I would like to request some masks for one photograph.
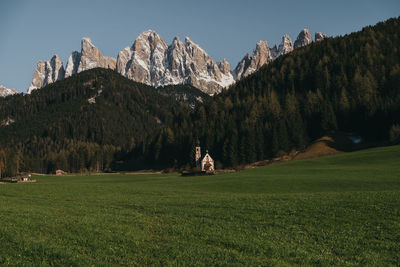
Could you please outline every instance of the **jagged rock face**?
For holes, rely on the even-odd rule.
[[[118,59],[103,56],[99,49],[94,46],[89,38],[83,38],[81,44],[81,52],[73,51],[69,58],[64,71],[61,59],[56,55],[49,61],[40,61],[34,73],[32,83],[29,88],[28,93],[35,89],[40,88],[48,84],[67,77],[79,72],[97,67],[115,69],[122,75],[130,79],[156,87],[174,84],[189,84],[211,95],[219,93],[221,89],[250,74],[279,57],[292,51],[296,48],[310,44],[312,40],[309,30],[305,29],[298,35],[294,47],[289,35],[283,35],[281,45],[270,48],[267,41],[259,41],[251,56],[247,54],[238,64],[235,69],[231,72],[229,63],[225,60],[221,62],[216,62],[199,46],[187,37],[183,43],[178,37],[174,38],[172,44],[168,46],[158,34],[151,30],[146,31],[139,35],[131,47],[127,47],[118,53]],[[318,32],[314,34],[316,42],[328,36]]]
[[[241,78],[245,77],[245,73],[247,73],[250,65],[251,65],[252,61],[252,57],[247,53],[239,63],[233,71],[233,76],[235,80],[241,79]]]
[[[49,61],[39,61],[36,69],[33,75],[33,80],[31,85],[28,90],[28,95],[34,90],[45,86],[58,80],[70,77],[72,75],[80,72],[86,70],[98,67],[103,68],[109,68],[114,70],[116,67],[116,59],[102,55],[99,49],[94,46],[89,38],[83,38],[81,42],[81,52],[74,51],[68,59],[65,70],[64,69],[61,59],[56,55]]]
[[[132,50],[130,47],[127,47],[118,53],[118,55],[116,65],[116,69],[121,75],[125,76],[126,72],[127,72],[127,68],[129,69],[131,62],[129,62],[131,59],[133,51]]]
[[[322,40],[329,37],[327,36],[329,35],[324,34],[320,32],[316,32],[315,35],[315,42],[317,42]]]
[[[119,52],[117,62],[117,71],[122,75],[133,80],[157,87],[172,84],[190,84],[209,94],[214,94],[219,92],[223,88],[234,82],[233,78],[230,72],[230,64],[225,61],[217,63],[202,49],[195,43],[186,37],[184,44],[177,36],[169,47],[166,43],[158,34],[151,30],[149,30],[139,35],[131,48],[126,48]]]
[[[288,53],[292,51],[293,51],[293,44],[291,39],[289,35],[285,34],[282,38],[282,41],[278,48],[278,52],[277,56],[280,56]]]
[[[230,72],[230,65],[226,59],[225,59],[221,62],[217,62],[217,64],[219,68],[222,73],[223,74],[229,76]]]
[[[281,44],[277,47],[276,45],[270,49],[269,54],[270,52],[271,61],[275,60],[278,57],[282,55],[286,54],[290,52],[294,49],[292,41],[289,35],[285,34],[282,38]]]
[[[245,77],[259,69],[263,65],[272,61],[273,60],[271,51],[267,43],[269,42],[261,40],[257,42],[255,51],[253,49],[253,55],[246,54],[244,58],[239,62],[237,66],[233,72],[233,75],[236,80]]]
[[[79,65],[77,71],[78,73],[86,70],[96,68],[96,67],[113,69],[113,71],[116,67],[116,61],[114,58],[103,56],[99,49],[94,46],[89,38],[86,37],[82,39],[81,46],[80,60]]]
[[[62,60],[55,54],[50,61],[39,61],[33,75],[33,79],[31,84],[28,90],[28,95],[34,90],[45,86],[56,81],[63,79],[65,75],[65,71],[64,69]]]
[[[72,52],[67,62],[65,70],[65,74],[64,78],[67,78],[74,74],[87,70],[98,67],[103,68],[109,68],[114,70],[116,67],[116,59],[111,57],[103,56],[99,49],[92,44],[90,38],[84,37],[81,42],[81,52],[76,51]]]
[[[50,83],[53,82],[63,79],[64,79],[65,73],[62,60],[56,55],[54,56],[53,56],[50,62],[50,66],[52,71],[51,75],[51,79]]]
[[[5,86],[0,85],[0,97],[5,97],[9,95],[17,94],[18,93],[16,89],[14,88],[10,89],[5,87]]]
[[[307,29],[303,29],[299,34],[294,44],[294,48],[299,48],[308,45],[312,43],[312,37],[309,30]]]
[[[220,92],[222,88],[227,86],[234,82],[232,75],[226,69],[222,73],[217,63],[198,45],[188,38],[185,38],[184,51],[178,49],[176,54],[177,58],[172,58],[173,61],[178,58],[180,62],[183,62],[185,77],[184,76],[185,82],[190,84],[198,88],[204,92],[211,95]],[[225,68],[229,68],[227,64],[224,64]]]
[[[280,45],[269,48],[267,41],[258,41],[255,51],[254,49],[252,57],[248,54],[240,61],[236,67],[233,72],[233,77],[237,80],[241,79],[252,73],[256,71],[265,64],[267,64],[271,62],[280,56],[288,53],[294,50],[294,48],[298,48],[312,43],[312,38],[309,30],[305,29],[299,33],[294,46],[291,39],[287,34],[282,37],[282,41]],[[316,35],[320,33],[316,33]]]
[[[117,60],[118,72],[130,79],[146,84],[158,86],[165,70],[163,62],[164,60],[164,55],[168,47],[164,40],[155,32],[150,30],[141,34],[135,41],[130,50],[126,48],[120,52]]]
[[[251,57],[248,53],[239,63],[233,72],[233,77],[237,80],[241,79],[252,73],[256,71],[264,65],[269,63],[274,60],[278,57],[287,53],[293,51],[293,44],[289,36],[287,34],[282,37],[282,41],[278,48],[276,45],[270,49],[267,41],[258,41],[255,50],[253,50],[253,54]]]
[[[79,51],[73,51],[67,61],[65,72],[65,78],[67,78],[74,74],[76,74],[78,71],[79,63],[81,59],[81,53],[77,52]]]

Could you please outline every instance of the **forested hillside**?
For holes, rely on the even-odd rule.
[[[273,157],[279,153],[303,148],[317,138],[336,131],[351,132],[360,136],[368,142],[382,143],[389,140],[391,136],[400,136],[400,103],[400,18],[395,18],[343,37],[329,38],[298,49],[279,58],[212,98],[203,97],[195,88],[182,86],[155,89],[126,79],[115,72],[99,69],[83,72],[35,91],[30,95],[15,95],[0,100],[0,167],[2,176],[14,174],[19,171],[54,172],[55,168],[74,172],[85,171],[126,170],[150,168],[179,168],[193,163],[193,151],[196,140],[200,140],[203,148],[208,149],[219,166],[233,166]],[[203,102],[193,107],[200,96]],[[175,100],[188,100],[189,105]]]
[[[102,69],[93,69],[52,84],[41,89],[33,91],[29,96],[21,94],[0,99],[0,166],[2,175],[13,175],[18,171],[54,172],[57,168],[69,171],[77,172],[85,170],[109,170],[112,162],[116,160],[119,155],[131,150],[164,124],[170,125],[173,119],[180,113],[188,113],[190,109],[188,105],[178,102],[172,97],[162,96],[152,87],[131,81],[110,70]]]
[[[232,166],[273,157],[280,151],[287,152],[294,148],[301,149],[315,139],[335,131],[352,132],[363,137],[366,142],[383,142],[388,140],[390,130],[399,129],[400,118],[400,21],[398,17],[372,27],[366,27],[362,31],[341,37],[327,39],[296,50],[263,67],[257,72],[236,84],[203,105],[198,106],[194,113],[165,128],[153,141],[152,148],[148,153],[148,162],[158,162],[162,159],[168,159],[170,165],[182,155],[190,155],[189,144],[182,146],[182,142],[191,142],[192,146],[198,137],[203,147],[208,149],[216,160],[227,166]],[[174,142],[171,137],[170,131],[173,131]]]

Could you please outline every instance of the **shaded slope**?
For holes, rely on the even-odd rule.
[[[18,161],[21,169],[47,172],[56,167],[71,170],[88,169],[93,168],[102,169],[103,161],[107,158],[107,167],[116,157],[115,153],[131,149],[138,143],[144,142],[149,135],[155,133],[163,124],[170,124],[174,117],[181,112],[187,113],[189,109],[187,105],[177,102],[174,98],[160,95],[154,88],[129,80],[110,70],[102,69],[92,69],[34,91],[29,95],[18,95],[0,100],[0,120],[13,122],[0,127],[0,146],[18,154]],[[92,157],[100,157],[99,162],[93,163]],[[90,151],[97,151],[94,156]],[[37,161],[37,167],[34,163],[30,161]],[[8,163],[14,161],[10,158]],[[71,164],[75,165],[72,169]]]

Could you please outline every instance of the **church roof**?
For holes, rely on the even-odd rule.
[[[206,153],[202,160],[203,161],[213,161],[212,157],[207,153]]]

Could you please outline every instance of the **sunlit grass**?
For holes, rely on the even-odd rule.
[[[54,177],[36,177],[37,183],[0,185],[0,264],[5,265],[229,265],[366,265],[400,265],[400,146],[392,146],[315,159],[273,165],[235,173],[203,177],[182,177],[177,174],[77,176]]]

